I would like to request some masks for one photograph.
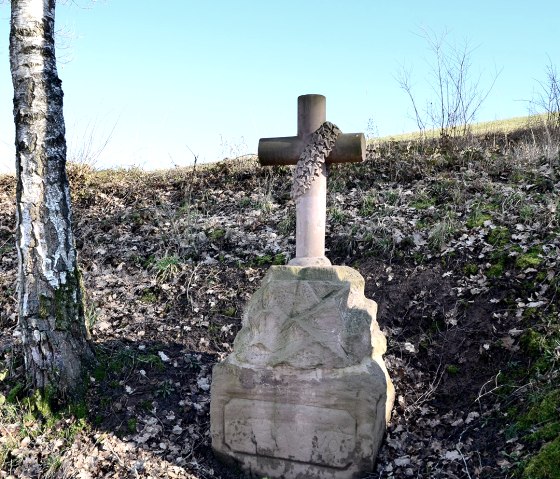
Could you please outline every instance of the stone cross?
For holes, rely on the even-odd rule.
[[[289,262],[290,265],[301,266],[330,266],[330,262],[325,256],[326,196],[327,164],[338,163],[359,162],[364,160],[366,150],[364,133],[339,134],[334,147],[322,165],[318,175],[314,177],[308,189],[301,195],[296,198],[296,257]],[[309,94],[298,97],[298,125],[297,136],[293,137],[264,138],[259,140],[258,153],[259,160],[261,165],[296,165],[305,148],[309,143],[313,134],[326,121],[326,99],[323,95]]]

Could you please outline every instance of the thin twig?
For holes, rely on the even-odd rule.
[[[464,455],[463,455],[462,451],[458,448],[455,449],[460,453],[460,454],[463,460],[465,467],[465,471],[469,479],[473,479],[472,478],[469,472],[467,462]]]
[[[194,305],[191,297],[190,296],[190,289],[193,279],[198,268],[200,263],[197,263],[194,268],[187,284],[186,293],[187,301],[191,306],[191,308],[194,312]]]

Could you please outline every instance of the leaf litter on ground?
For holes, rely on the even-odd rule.
[[[522,338],[545,317],[558,322],[557,293],[560,243],[559,214],[560,177],[558,160],[519,160],[511,145],[498,150],[478,144],[479,156],[460,148],[444,155],[430,145],[415,149],[406,144],[391,143],[370,148],[366,163],[333,168],[329,181],[327,254],[334,263],[354,266],[366,278],[366,295],[379,303],[378,322],[389,340],[385,361],[395,386],[397,398],[375,469],[367,478],[509,478],[536,447],[508,433],[508,411],[524,401],[533,386],[528,376],[520,378],[516,388],[504,389],[503,378],[512,374],[512,364],[527,371],[536,360],[528,355]],[[235,478],[240,473],[213,458],[209,428],[211,366],[231,352],[244,307],[270,265],[286,263],[295,253],[290,168],[262,168],[246,158],[226,161],[203,168],[150,173],[138,171],[100,171],[71,167],[76,237],[87,294],[87,320],[101,361],[91,374],[84,418],[64,414],[55,425],[22,422],[16,411],[1,417],[0,462],[3,477],[123,477]],[[0,322],[2,329],[0,348],[6,373],[0,383],[3,398],[23,379],[17,338],[13,339],[17,318],[15,281],[17,264],[14,242],[14,177],[0,177]],[[74,432],[57,436],[57,429]]]

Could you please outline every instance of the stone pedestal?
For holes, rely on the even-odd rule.
[[[358,272],[348,267],[315,267],[275,266],[268,271],[261,287],[250,300],[243,319],[243,326],[234,343],[234,352],[223,362],[214,366],[211,395],[211,423],[212,445],[217,455],[224,460],[238,462],[251,477],[291,478],[357,478],[373,470],[376,454],[383,437],[394,399],[394,391],[382,359],[386,346],[386,341],[376,322],[376,303],[364,297],[364,280]]]

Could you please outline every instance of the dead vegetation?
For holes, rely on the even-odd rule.
[[[391,423],[374,472],[368,478],[493,478],[558,479],[560,452],[560,391],[557,380],[560,357],[559,281],[560,221],[560,161],[558,143],[541,131],[525,132],[513,136],[471,139],[467,142],[387,142],[371,146],[365,164],[333,167],[329,180],[327,254],[335,264],[347,264],[359,270],[366,279],[366,295],[379,303],[379,323],[389,339],[386,361],[398,394]],[[284,264],[294,253],[294,212],[290,194],[290,168],[259,168],[254,157],[202,167],[147,173],[137,170],[95,171],[83,165],[71,165],[76,236],[87,292],[87,315],[99,361],[89,378],[90,388],[86,401],[63,411],[53,411],[41,397],[28,397],[24,388],[16,328],[17,316],[15,282],[17,262],[14,239],[14,177],[0,176],[0,465],[1,477],[123,477],[234,478],[237,472],[214,461],[210,448],[208,408],[212,365],[231,350],[245,304],[270,264]]]

